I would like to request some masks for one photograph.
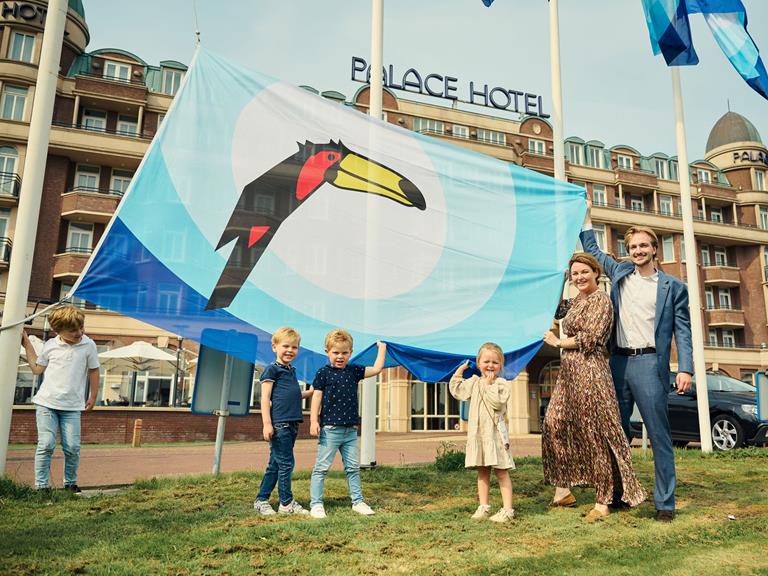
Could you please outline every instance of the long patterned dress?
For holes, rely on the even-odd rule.
[[[610,504],[614,493],[614,483],[620,482],[623,486],[622,500],[633,507],[645,499],[645,494],[634,473],[629,446],[621,426],[617,400],[609,365],[606,344],[611,331],[613,314],[609,295],[598,290],[589,295],[577,297],[562,322],[563,331],[577,340],[578,348],[563,350],[559,375],[544,419],[542,447],[545,480],[554,486],[565,487],[580,485],[591,485],[596,487],[596,502]]]

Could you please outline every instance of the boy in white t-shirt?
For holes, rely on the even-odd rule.
[[[39,490],[49,488],[50,464],[56,441],[57,429],[61,430],[61,443],[65,458],[64,473],[64,489],[76,493],[81,492],[76,482],[80,453],[80,412],[93,409],[99,389],[99,362],[95,343],[83,333],[84,313],[70,305],[57,308],[49,315],[48,320],[52,328],[58,335],[44,343],[43,349],[38,357],[25,331],[22,332],[22,344],[25,348],[30,369],[35,374],[45,374],[42,384],[32,400],[36,407],[36,417],[38,440],[35,456],[35,487]],[[89,387],[89,398],[85,401],[86,383]]]

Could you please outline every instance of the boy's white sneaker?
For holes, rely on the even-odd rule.
[[[514,509],[508,509],[501,507],[497,513],[490,517],[490,521],[498,523],[503,523],[510,522],[514,517]]]
[[[482,505],[481,503],[471,517],[473,519],[483,519],[487,518],[490,514],[490,509],[491,509],[490,505]]]
[[[275,515],[276,513],[268,501],[256,499],[253,503],[253,507],[260,515],[264,516]]]
[[[278,509],[278,513],[285,514],[308,515],[310,513],[305,509],[297,502],[294,500],[287,505],[280,504]]]
[[[323,504],[318,504],[311,506],[310,513],[310,517],[318,519],[323,519],[327,517]]]
[[[368,505],[363,501],[362,501],[352,505],[352,510],[357,513],[362,515],[369,516],[374,515],[375,511]]]

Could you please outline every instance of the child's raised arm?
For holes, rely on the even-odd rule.
[[[452,396],[459,400],[466,400],[470,398],[472,393],[472,389],[474,384],[474,379],[463,379],[463,373],[469,368],[469,360],[466,360],[462,365],[457,368],[449,383],[449,390]]]
[[[383,369],[386,357],[386,343],[379,340],[377,343],[378,351],[376,359],[374,365],[371,367],[366,367],[365,370],[364,377],[366,378],[378,375]]]

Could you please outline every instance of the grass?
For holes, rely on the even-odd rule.
[[[678,476],[678,516],[672,524],[654,523],[652,503],[610,516],[605,522],[589,525],[580,518],[590,508],[594,493],[591,489],[576,489],[580,508],[550,511],[547,505],[553,490],[543,484],[541,461],[537,458],[521,458],[512,474],[518,518],[511,524],[501,526],[468,519],[476,506],[474,472],[462,470],[451,471],[452,465],[399,468],[384,467],[363,472],[363,490],[378,515],[366,519],[350,511],[343,473],[331,473],[326,483],[327,521],[279,516],[268,518],[255,516],[250,506],[261,475],[249,473],[142,481],[116,495],[78,498],[59,491],[45,496],[8,480],[0,480],[0,574],[231,574],[308,575],[357,574],[477,575],[504,574],[631,575],[635,576],[752,574],[768,576],[768,557],[765,553],[768,518],[768,450],[750,449],[706,456],[697,451],[676,451]],[[635,453],[639,477],[646,488],[652,488],[653,465]],[[297,473],[293,492],[306,505],[310,473]],[[491,492],[497,506],[498,491]]]

